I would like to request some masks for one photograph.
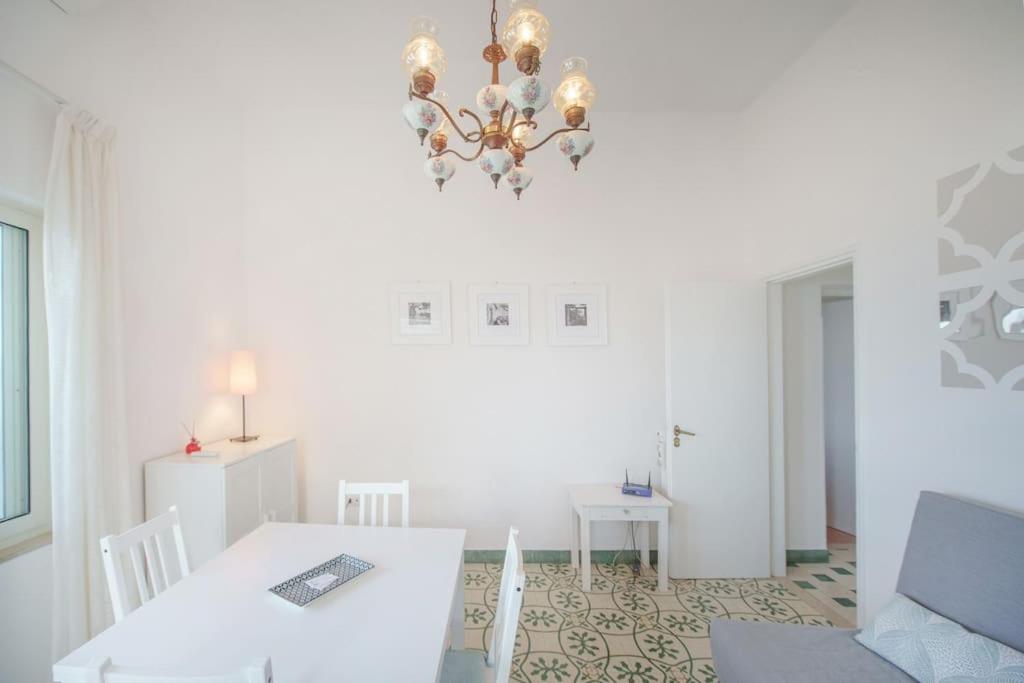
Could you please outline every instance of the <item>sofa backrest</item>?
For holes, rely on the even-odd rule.
[[[914,517],[897,585],[898,592],[969,629],[1020,651],[1024,651],[1024,516],[975,504],[933,492],[921,492]]]

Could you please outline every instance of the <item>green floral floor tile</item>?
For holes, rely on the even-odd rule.
[[[582,592],[577,572],[566,564],[529,564],[511,679],[523,683],[710,683],[717,681],[710,651],[709,626],[711,619],[720,618],[800,624],[832,625],[823,616],[776,580],[673,580],[667,593],[657,593],[655,576],[650,571],[635,579],[627,565],[594,565],[591,593]],[[468,564],[465,573],[466,647],[483,651],[489,642],[500,582],[501,564]]]

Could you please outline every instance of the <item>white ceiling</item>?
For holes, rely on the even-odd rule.
[[[552,39],[541,74],[550,85],[557,85],[559,61],[574,55],[587,57],[599,95],[598,108],[605,111],[665,111],[731,112],[744,109],[782,75],[856,0],[541,0],[541,7],[552,23]],[[169,32],[184,30],[238,32],[250,46],[259,46],[260,59],[285,65],[331,61],[340,54],[352,73],[338,73],[338,83],[348,83],[354,92],[377,99],[377,89],[386,83],[389,93],[400,90],[399,55],[414,16],[428,13],[440,22],[440,41],[449,58],[449,69],[441,84],[455,102],[470,103],[477,89],[489,80],[489,67],[479,56],[489,37],[489,0],[408,0],[328,2],[308,0],[217,0],[216,7],[201,2],[150,0],[55,0],[71,13],[97,20],[97,14],[134,13],[146,16],[146,22],[167,23]],[[185,13],[205,12],[209,19],[205,27],[181,21]],[[515,77],[511,61],[503,65],[502,77],[505,83]],[[507,0],[498,0],[499,26],[507,14]],[[145,31],[160,30],[150,24]]]
[[[97,8],[101,5],[109,3],[111,0],[45,0],[67,14],[79,14],[89,12]]]

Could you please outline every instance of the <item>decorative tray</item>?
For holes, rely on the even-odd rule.
[[[373,568],[372,564],[346,554],[342,554],[271,588],[271,592],[298,606],[304,606],[316,599]]]

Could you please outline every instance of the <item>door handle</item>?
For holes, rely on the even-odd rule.
[[[678,425],[675,425],[673,429],[674,438],[673,443],[674,447],[678,448],[681,444],[681,435],[692,436],[696,436],[696,434],[692,432],[684,430]]]

